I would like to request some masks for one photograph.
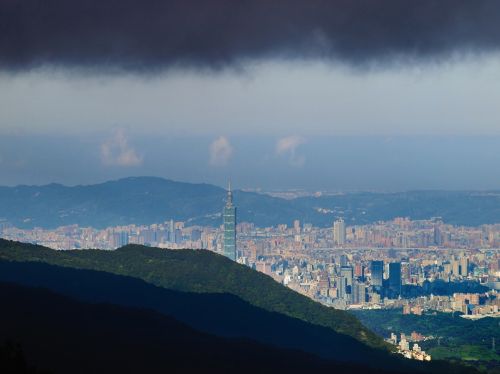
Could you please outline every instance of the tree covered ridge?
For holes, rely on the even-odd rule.
[[[271,372],[284,371],[290,373],[302,373],[308,370],[320,371],[381,373],[386,371],[356,364],[323,359],[313,354],[290,349],[285,349],[243,338],[231,338],[216,336],[199,331],[171,317],[147,308],[127,307],[105,303],[84,302],[40,287],[29,287],[12,283],[0,282],[0,297],[5,303],[0,310],[0,342],[13,337],[21,346],[26,348],[26,361],[18,346],[7,346],[5,350],[0,344],[0,372],[12,374],[39,373],[30,367],[32,363],[57,373],[182,373],[199,372],[222,373],[254,373],[258,371]],[[77,274],[88,270],[67,269]],[[48,264],[37,264],[49,267],[56,267]]]
[[[182,250],[173,251],[134,245],[129,245],[114,251],[88,250],[56,251],[40,246],[9,241],[0,240],[0,259],[14,261],[37,261],[61,266],[102,271],[139,278],[147,282],[164,288],[188,292],[211,293],[228,293],[237,296],[253,305],[269,311],[281,313],[314,324],[330,328],[337,332],[351,336],[374,348],[387,349],[389,345],[364,326],[353,316],[346,312],[326,307],[279,284],[267,276],[242,265],[233,262],[222,256],[206,251]]]
[[[92,185],[71,187],[60,185],[0,187],[1,218],[17,227],[29,229],[36,227],[51,228],[74,224],[99,228],[132,224],[150,224],[163,222],[170,218],[195,224],[215,226],[220,224],[219,214],[224,203],[226,192],[223,188],[206,184],[185,183],[150,177],[134,177]],[[360,225],[402,217],[409,217],[413,219],[427,219],[439,215],[446,223],[471,226],[496,223],[500,213],[500,191],[414,191],[381,193],[371,192],[349,192],[341,194],[303,197],[290,200],[252,192],[238,190],[234,193],[240,222],[252,222],[261,227],[284,223],[291,224],[295,218],[322,227],[330,226],[335,217],[343,217],[347,223]]]

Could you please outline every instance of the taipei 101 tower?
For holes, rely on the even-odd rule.
[[[229,181],[226,204],[223,210],[223,217],[224,239],[224,255],[236,262],[237,257],[236,244],[236,208],[233,204],[233,199],[231,187],[231,183]]]

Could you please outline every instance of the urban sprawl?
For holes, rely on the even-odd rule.
[[[291,289],[329,306],[341,309],[370,309],[401,308],[404,314],[420,315],[429,312],[459,313],[465,318],[499,317],[500,263],[500,224],[471,227],[459,227],[444,223],[440,218],[417,220],[402,218],[365,225],[349,225],[340,218],[330,227],[318,227],[295,220],[291,226],[284,224],[261,228],[247,222],[236,223],[236,209],[229,189],[226,204],[223,209],[220,227],[188,226],[183,222],[172,219],[153,225],[130,225],[98,229],[73,225],[50,230],[38,228],[32,229],[17,228],[4,221],[0,223],[0,236],[7,239],[43,245],[58,250],[96,248],[111,250],[129,244],[139,244],[168,249],[191,248],[219,253],[268,275]],[[410,351],[409,341],[417,342],[425,338],[416,333],[414,337],[404,336],[399,340],[393,335],[388,340],[398,345],[402,354],[409,358],[430,360],[430,356],[421,351],[416,343]]]

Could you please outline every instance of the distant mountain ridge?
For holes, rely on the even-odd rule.
[[[132,177],[99,184],[69,187],[58,184],[34,186],[0,187],[0,217],[19,228],[31,228],[35,227],[50,228],[74,224],[99,228],[122,225],[159,223],[171,219],[197,224],[216,226],[222,224],[220,215],[226,193],[224,189],[213,185],[178,182],[155,177]],[[500,193],[467,191],[415,191],[392,193],[373,193],[369,192],[349,193],[334,196],[304,197],[288,200],[251,192],[235,191],[234,197],[238,210],[238,221],[252,222],[261,227],[283,223],[290,224],[296,219],[322,227],[331,225],[334,219],[342,216],[348,224],[363,224],[392,219],[399,216],[415,219],[426,219],[436,216],[442,217],[445,222],[462,225],[476,225],[500,222]]]

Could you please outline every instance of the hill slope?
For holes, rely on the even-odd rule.
[[[352,311],[363,323],[381,336],[389,337],[391,332],[411,334],[415,330],[425,336],[433,336],[434,338],[419,343],[433,358],[464,359],[477,365],[482,364],[486,366],[500,368],[500,349],[496,346],[496,350],[492,350],[492,340],[500,341],[500,322],[495,318],[485,318],[474,320],[459,318],[456,314],[444,313],[430,313],[419,316],[413,315],[403,315],[401,309],[393,310],[362,310]]]
[[[320,359],[315,356],[296,351],[283,350],[242,339],[225,339],[198,332],[171,318],[148,310],[127,308],[106,304],[89,304],[75,301],[42,289],[31,288],[0,282],[0,298],[3,304],[0,310],[0,342],[12,339],[21,345],[30,364],[58,373],[154,373],[177,372],[271,372],[282,371],[297,373],[309,370],[325,370],[337,372],[361,371],[371,373],[370,368],[346,365]]]
[[[163,288],[187,292],[212,293],[227,293],[237,296],[251,304],[269,311],[280,313],[318,325],[330,328],[337,332],[351,336],[373,347],[386,347],[382,340],[373,333],[361,325],[355,317],[346,312],[326,307],[279,284],[269,277],[219,255],[206,251],[198,251],[186,250],[174,251],[131,245],[112,251],[90,250],[66,251],[55,251],[44,247],[4,240],[0,239],[0,259],[16,261],[35,261],[76,268],[97,270],[134,277]]]
[[[316,354],[322,357],[339,361],[363,363],[377,366],[387,358],[387,352],[379,352],[349,336],[336,333],[328,328],[314,325],[279,313],[271,312],[255,307],[235,296],[227,294],[189,293],[169,290],[149,284],[139,279],[97,271],[61,267],[42,263],[0,261],[0,281],[14,283],[32,287],[43,287],[63,295],[85,302],[114,304],[127,307],[147,308],[172,317],[198,330],[224,337],[245,337],[263,343],[283,348],[299,350]]]
[[[38,186],[0,187],[0,205],[2,209],[0,216],[18,227],[25,228],[41,227],[52,228],[64,225],[75,224],[100,228],[119,225],[160,223],[171,218],[192,223],[218,226],[221,222],[220,212],[224,203],[225,190],[214,185],[185,183],[150,177],[138,177],[118,180],[95,185],[68,187],[57,184]],[[286,200],[256,193],[235,191],[235,201],[238,208],[239,221],[250,221],[261,227],[284,223],[291,224],[295,218],[319,226],[329,226],[336,217],[344,217],[347,223],[365,224],[407,215],[413,219],[427,219],[434,216],[440,216],[448,223],[467,225],[475,225],[498,222],[500,215],[500,192],[450,191],[416,191],[392,193],[349,193],[331,196],[309,197]],[[322,208],[329,213],[321,213],[317,208]]]
[[[451,366],[440,361],[425,365],[389,354],[382,340],[366,329],[352,316],[345,312],[327,308],[279,285],[270,278],[214,254],[194,251],[169,251],[143,247],[131,246],[115,251],[71,251],[59,252],[36,246],[0,240],[0,281],[9,281],[31,286],[41,286],[86,302],[104,302],[128,306],[148,308],[176,318],[196,328],[222,336],[248,337],[269,344],[285,348],[298,349],[337,360],[359,363],[379,368],[403,370],[407,372],[439,372],[446,371],[461,372],[463,368]],[[115,272],[135,274],[136,278],[111,274]],[[104,268],[111,272],[87,270],[83,268]],[[192,290],[197,292],[179,292],[172,289]],[[137,278],[143,278],[147,281],[157,283],[158,287]],[[54,266],[47,263],[58,263],[64,267]]]

